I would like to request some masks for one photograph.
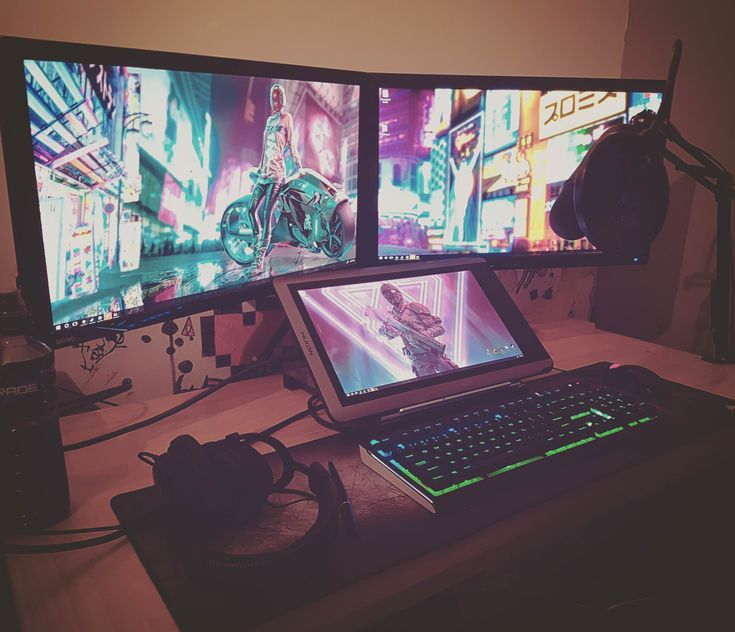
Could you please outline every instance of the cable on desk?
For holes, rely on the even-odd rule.
[[[270,495],[279,495],[279,494],[300,496],[300,498],[284,503],[274,503],[269,498],[265,501],[271,507],[280,509],[288,507],[301,502],[310,501],[318,501],[318,497],[313,493],[302,490],[290,488],[286,488]]]
[[[270,359],[243,367],[229,377],[209,387],[182,403],[149,418],[104,434],[64,446],[63,451],[67,452],[91,446],[126,434],[154,424],[175,414],[211,395],[228,384],[242,378],[245,373],[257,370],[268,364]]]
[[[349,422],[340,422],[334,419],[331,415],[321,399],[319,395],[312,395],[309,399],[307,405],[309,413],[319,425],[331,430],[348,433],[353,432],[358,432],[370,426],[374,425],[375,421],[373,418],[366,418]],[[329,419],[326,419],[320,414],[323,410]]]
[[[310,409],[307,408],[281,421],[266,429],[258,432],[262,434],[271,435],[301,419],[305,418],[311,414]]]
[[[23,530],[15,532],[9,532],[4,535],[19,536],[46,536],[91,533],[109,531],[114,531],[122,528],[118,523],[117,525],[107,525],[96,527],[91,527],[64,529],[38,530]]]
[[[134,382],[129,378],[124,378],[119,386],[104,389],[100,391],[86,395],[58,386],[57,389],[76,395],[75,399],[70,401],[61,403],[58,408],[58,414],[61,417],[71,414],[81,408],[92,405],[98,402],[102,402],[112,406],[117,406],[118,404],[108,401],[107,399],[128,391],[132,388]]]
[[[0,542],[0,553],[7,554],[41,554],[70,551],[88,548],[116,540],[125,536],[127,534],[120,528],[116,528],[115,530],[107,534],[83,540],[59,543],[39,544],[27,544]],[[88,531],[101,530],[107,530],[107,526],[100,528],[89,528]],[[62,530],[61,532],[75,532],[73,531],[83,532],[83,530]],[[45,535],[41,532],[37,532],[32,535]],[[51,535],[52,531],[46,534]]]

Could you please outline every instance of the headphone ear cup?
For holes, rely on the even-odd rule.
[[[251,446],[240,442],[237,436],[230,436],[224,440],[204,445],[212,449],[212,466],[217,472],[221,494],[219,501],[224,517],[238,521],[247,519],[259,510],[265,503],[273,485],[273,473],[265,457]]]
[[[187,512],[201,510],[202,499],[208,497],[208,491],[213,482],[209,473],[208,460],[200,443],[189,435],[181,435],[172,440],[167,451],[157,459],[153,467],[153,474],[154,482],[161,492],[163,505],[170,510],[182,510]]]
[[[154,482],[161,492],[163,505],[168,510],[196,523],[231,521],[241,521],[251,516],[264,505],[273,485],[272,471],[266,459],[252,447],[240,442],[236,435],[219,441],[200,444],[191,436],[182,435],[172,441],[167,452],[156,459],[153,469]]]
[[[574,192],[577,170],[576,170],[563,185],[559,195],[553,204],[549,217],[550,225],[555,234],[566,240],[573,240],[580,239],[584,234],[577,221],[574,205]]]
[[[576,240],[585,236],[584,227],[580,222],[577,206],[577,197],[576,192],[581,175],[584,171],[587,162],[590,156],[611,134],[630,127],[624,124],[618,124],[605,131],[585,155],[580,163],[563,185],[558,197],[554,202],[549,217],[550,225],[554,233],[566,240]]]
[[[604,252],[627,256],[640,255],[646,251],[663,226],[668,207],[669,195],[668,177],[661,156],[657,154],[649,136],[633,125],[618,125],[606,131],[585,158],[579,169],[574,194],[574,207],[578,223],[593,245]]]

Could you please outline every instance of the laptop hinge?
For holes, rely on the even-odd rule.
[[[517,379],[503,382],[486,387],[479,388],[474,390],[428,401],[399,409],[392,413],[383,416],[379,418],[380,423],[385,423],[390,422],[409,414],[448,403],[455,400],[504,387],[517,385],[523,383]]]

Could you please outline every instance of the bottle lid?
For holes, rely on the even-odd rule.
[[[0,332],[5,333],[19,333],[23,331],[28,323],[29,319],[27,309],[20,292],[20,290],[0,291]]]

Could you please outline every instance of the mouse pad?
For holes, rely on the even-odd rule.
[[[502,483],[484,498],[465,508],[439,515],[429,513],[361,462],[356,440],[346,435],[336,435],[293,448],[294,458],[303,463],[334,461],[353,504],[360,528],[360,540],[352,539],[343,527],[327,549],[318,553],[318,558],[301,558],[272,569],[249,569],[235,585],[185,578],[178,570],[175,555],[168,544],[155,488],[149,487],[118,495],[111,500],[112,507],[146,569],[181,630],[242,630],[412,558],[450,544],[525,509],[631,465],[651,455],[650,446],[644,451],[626,449],[599,452],[591,458],[578,459],[573,453],[543,471],[527,468],[504,475]],[[305,524],[307,529],[315,511],[309,501],[286,509],[286,523],[281,516],[279,524],[295,527],[283,529],[284,544]],[[274,529],[265,525],[262,532],[273,535]]]

